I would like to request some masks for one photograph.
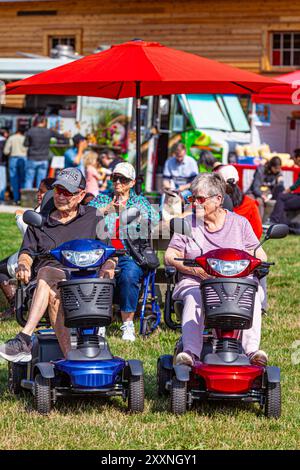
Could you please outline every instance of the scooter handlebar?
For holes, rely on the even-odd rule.
[[[114,256],[122,256],[126,254],[127,250],[125,249],[119,249],[115,251]]]
[[[192,267],[197,267],[198,265],[195,261],[194,259],[178,258],[174,258],[174,261],[178,261],[183,262],[184,267],[185,266]]]

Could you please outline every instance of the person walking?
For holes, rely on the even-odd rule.
[[[59,139],[65,138],[64,141],[68,136],[68,132],[63,135],[52,129],[47,129],[47,119],[43,116],[39,116],[36,121],[35,126],[33,127],[26,133],[24,145],[28,148],[28,153],[26,167],[25,188],[30,189],[34,187],[39,187],[41,181],[46,178],[48,172],[49,162],[49,153],[50,141],[52,137]]]
[[[9,178],[11,189],[12,189],[14,202],[17,203],[20,201],[20,190],[24,188],[25,182],[25,170],[27,158],[27,149],[24,145],[25,140],[24,129],[22,128],[18,128],[17,132],[9,137],[6,142],[4,148],[4,154],[9,157],[8,162]]]
[[[7,185],[7,162],[3,151],[4,149],[5,143],[9,135],[9,133],[6,129],[2,128],[4,129],[0,129],[0,204],[4,202],[5,198],[5,192]]]

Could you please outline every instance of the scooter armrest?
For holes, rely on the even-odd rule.
[[[175,275],[177,271],[177,269],[173,266],[166,266],[165,269],[165,275],[168,280],[171,280]]]

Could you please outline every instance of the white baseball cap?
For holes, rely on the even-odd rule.
[[[122,175],[131,180],[135,180],[136,178],[136,172],[134,168],[130,163],[126,162],[120,162],[122,163],[118,163],[113,170],[113,174],[118,174]]]
[[[215,172],[216,172],[222,176],[226,182],[231,179],[235,183],[237,183],[239,180],[239,175],[237,169],[232,165],[220,165],[216,167]]]

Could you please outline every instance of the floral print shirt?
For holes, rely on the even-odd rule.
[[[126,244],[127,232],[132,240],[139,238],[144,239],[149,239],[152,230],[159,223],[159,214],[146,198],[145,196],[137,195],[133,189],[131,189],[129,198],[126,203],[126,208],[134,207],[138,209],[141,215],[137,220],[132,222],[128,227],[124,227],[120,226],[120,231],[119,238],[127,248]],[[116,225],[117,213],[115,212],[104,215],[104,220],[107,231],[111,238],[115,238],[116,232]],[[114,196],[99,194],[88,204],[98,209],[103,209],[112,202]]]

